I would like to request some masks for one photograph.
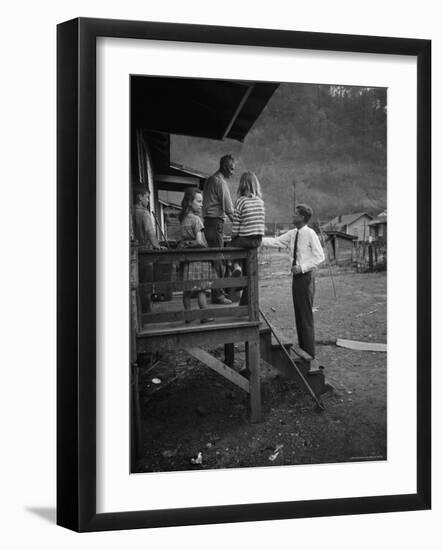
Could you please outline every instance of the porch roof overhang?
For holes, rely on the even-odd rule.
[[[171,162],[169,168],[155,175],[155,180],[158,190],[171,191],[184,191],[188,187],[199,187],[201,182],[205,181],[207,175],[194,169]]]
[[[198,187],[200,181],[196,178],[183,176],[172,175],[168,174],[156,174],[155,179],[156,185],[158,190],[171,191],[185,191],[186,188],[191,187]]]
[[[133,127],[142,128],[158,132],[162,132],[222,140],[226,138],[234,139],[242,142],[278,86],[278,83],[245,81],[232,81],[209,79],[194,79],[171,77],[131,76],[131,114]]]

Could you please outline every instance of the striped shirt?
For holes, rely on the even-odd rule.
[[[256,196],[246,197],[248,196],[242,196],[237,199],[234,210],[232,229],[232,235],[243,237],[259,235],[264,235],[264,230],[265,214],[264,203],[260,197]]]

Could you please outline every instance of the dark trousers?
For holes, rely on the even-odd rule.
[[[315,339],[314,330],[313,307],[313,303],[315,291],[315,278],[313,272],[298,274],[293,276],[292,287],[293,302],[296,322],[296,327],[298,336],[299,346],[314,358],[315,356]]]
[[[229,244],[229,246],[249,249],[254,248],[258,248],[261,244],[262,240],[262,236],[256,235],[257,236],[241,237],[238,236],[233,238]],[[248,305],[248,289],[249,288],[245,287],[242,293],[240,301],[240,305]],[[247,276],[247,262],[244,261],[242,266],[243,270],[243,276]]]
[[[204,218],[204,232],[205,238],[209,247],[218,248],[224,247],[224,236],[223,232],[224,224],[224,220],[217,218]],[[223,278],[225,270],[224,262],[220,261],[214,261],[214,268],[216,273],[219,278]],[[216,301],[224,293],[223,289],[212,289],[212,301]]]

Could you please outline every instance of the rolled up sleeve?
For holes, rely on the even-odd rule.
[[[262,240],[262,246],[266,247],[275,248],[288,248],[292,242],[292,238],[293,230],[290,230],[278,237],[264,237]]]

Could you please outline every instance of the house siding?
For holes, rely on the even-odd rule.
[[[384,223],[380,223],[373,226],[370,226],[370,237],[371,235],[373,241],[387,242],[387,224],[386,222]]]
[[[362,216],[362,217],[347,225],[346,230],[347,234],[355,236],[360,241],[367,240],[369,235],[369,228],[368,224],[372,219],[368,216]]]
[[[351,262],[353,258],[353,247],[354,249],[353,241],[342,237],[338,235],[329,236],[326,242],[327,250],[330,260],[339,264],[346,264]]]

